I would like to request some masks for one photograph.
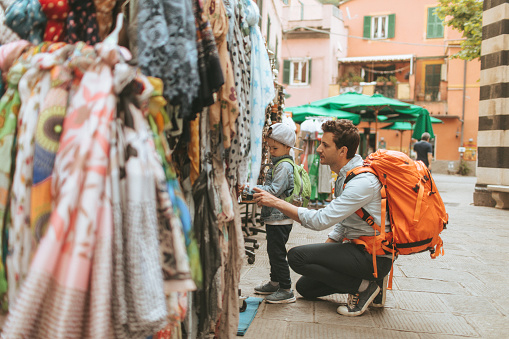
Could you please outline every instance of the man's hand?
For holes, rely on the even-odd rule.
[[[327,243],[336,243],[338,242],[330,238],[326,238],[328,239],[324,242]]]
[[[256,192],[253,196],[253,200],[257,203],[258,206],[262,206],[275,207],[277,203],[280,199],[269,193],[259,188],[255,187],[254,186],[253,191]]]

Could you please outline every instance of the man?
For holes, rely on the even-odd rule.
[[[362,236],[374,236],[373,228],[354,213],[362,207],[372,215],[376,224],[381,225],[381,185],[377,177],[371,173],[359,174],[349,181],[343,189],[346,173],[352,169],[363,164],[361,156],[355,154],[360,138],[357,128],[348,120],[326,121],[322,126],[324,133],[320,145],[317,149],[321,164],[328,165],[338,176],[335,186],[335,199],[325,208],[318,210],[299,208],[259,189],[255,189],[254,199],[260,205],[275,207],[292,219],[301,223],[304,227],[318,231],[335,226],[325,243],[300,246],[291,249],[288,253],[289,266],[302,276],[296,284],[297,291],[305,298],[314,298],[335,293],[349,293],[347,306],[338,306],[337,313],[347,316],[357,316],[363,314],[374,299],[383,299],[376,301],[379,307],[383,306],[384,293],[378,293],[385,277],[389,272],[393,263],[389,255],[377,256],[377,270],[380,278],[376,281],[373,275],[373,265],[372,256],[361,246],[344,239],[357,239]],[[386,232],[390,229],[388,218],[386,218]]]
[[[421,137],[421,141],[415,143],[414,146],[414,150],[417,154],[417,160],[421,160],[426,166],[429,169],[431,169],[432,153],[432,147],[430,143],[429,144],[430,134],[426,132],[424,132]]]

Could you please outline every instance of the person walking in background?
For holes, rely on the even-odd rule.
[[[417,155],[416,160],[420,160],[425,164],[427,168],[431,170],[432,152],[432,145],[429,143],[430,135],[428,132],[424,132],[421,137],[420,141],[415,143],[413,148]]]
[[[293,220],[275,208],[263,206],[261,212],[261,219],[265,224],[266,228],[267,248],[270,266],[270,281],[254,288],[256,294],[269,294],[265,300],[269,303],[291,303],[296,301],[291,285],[290,271],[287,256],[286,244],[293,226]],[[278,198],[285,198],[290,196],[294,188],[294,172],[293,165],[283,159],[288,158],[293,161],[293,157],[290,155],[290,150],[295,146],[296,138],[295,132],[287,125],[282,123],[277,123],[270,126],[267,138],[267,142],[270,148],[271,164],[266,175],[264,185],[255,186]]]

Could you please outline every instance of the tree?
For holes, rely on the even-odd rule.
[[[438,17],[444,21],[444,25],[450,26],[461,32],[465,39],[461,43],[461,51],[451,57],[458,58],[465,60],[472,60],[480,57],[480,52],[482,37],[482,24],[483,4],[483,0],[439,0],[439,5],[435,13]]]

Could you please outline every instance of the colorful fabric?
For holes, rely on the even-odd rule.
[[[30,46],[30,42],[23,40],[19,40],[14,42],[0,46],[0,70],[6,75],[8,74],[11,67],[14,63],[28,46]]]
[[[36,127],[34,152],[33,159],[33,183],[31,195],[30,214],[30,224],[33,235],[37,241],[40,241],[48,224],[51,211],[51,188],[53,167],[63,127],[63,121],[65,116],[70,87],[73,77],[70,69],[61,65],[66,59],[61,59],[59,64],[50,63],[47,59],[44,66],[50,68],[50,88],[42,104]],[[62,56],[67,56],[68,52],[71,52],[67,46]]]
[[[212,27],[218,51],[218,54],[225,82],[218,92],[218,99],[209,109],[209,124],[212,131],[213,143],[212,148],[216,148],[221,141],[221,138],[225,150],[231,146],[231,139],[235,133],[235,122],[239,114],[239,110],[232,66],[226,40],[229,28],[227,12],[222,0],[208,0],[205,7],[205,13],[208,17]]]
[[[164,84],[164,95],[171,105],[180,106],[180,117],[187,118],[192,117],[192,103],[197,97],[200,84],[198,69],[198,55],[196,41],[195,19],[193,14],[191,2],[187,0],[146,0],[139,3],[138,22],[138,61],[140,68],[145,75],[158,77],[162,79]]]
[[[112,15],[116,2],[115,0],[94,0],[95,7],[96,9],[97,21],[99,29],[99,36],[100,40],[104,40],[111,30],[113,23],[113,17]]]
[[[224,84],[224,80],[215,40],[211,26],[207,16],[204,13],[201,0],[193,0],[193,10],[195,17],[197,39],[198,63],[198,67],[200,78],[200,83],[199,94],[193,103],[193,113],[200,113],[204,108],[213,104],[215,100],[214,95],[220,88]]]
[[[47,18],[47,22],[43,38],[45,42],[46,41],[56,42],[63,41],[65,32],[65,22],[69,13],[69,8],[67,0],[39,0],[43,11]]]
[[[69,11],[66,22],[66,32],[65,43],[73,44],[79,41],[83,41],[90,45],[94,45],[100,41],[96,10],[93,1],[68,0]]]
[[[107,338],[114,336],[111,326],[111,250],[112,212],[105,190],[109,153],[109,125],[116,110],[116,97],[113,92],[112,66],[118,62],[117,46],[101,44],[97,48],[99,57],[85,73],[70,103],[64,123],[59,150],[56,157],[52,191],[55,203],[47,231],[39,245],[23,288],[5,324],[3,335],[8,337],[59,338],[63,332],[66,337]]]
[[[251,78],[250,101],[251,109],[250,134],[251,146],[250,150],[251,160],[251,168],[249,184],[252,187],[256,186],[260,172],[262,159],[262,145],[263,129],[265,122],[265,112],[266,108],[275,97],[274,83],[272,70],[266,49],[265,44],[258,26],[259,18],[259,12],[258,5],[251,0],[241,0],[244,1],[246,12],[246,20],[250,26],[251,52]]]
[[[46,21],[46,17],[43,12],[39,0],[15,0],[6,10],[6,24],[23,39],[27,40],[34,44],[40,44],[43,40],[43,34]]]
[[[0,4],[0,45],[2,45],[13,42],[21,39],[20,38],[20,37],[8,27],[5,23],[5,9],[8,7],[3,7],[1,3]]]
[[[228,166],[229,170],[227,178],[231,187],[236,186],[238,182],[243,184],[247,182],[249,170],[248,171],[250,140],[250,132],[251,110],[249,103],[250,96],[251,72],[249,65],[251,56],[249,30],[243,30],[242,27],[245,23],[245,16],[244,7],[242,1],[232,0],[223,1],[230,16],[230,29],[231,33],[228,40],[230,56],[233,67],[234,76],[240,111],[236,121],[236,129],[237,133],[232,139],[232,143],[229,153]]]

